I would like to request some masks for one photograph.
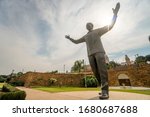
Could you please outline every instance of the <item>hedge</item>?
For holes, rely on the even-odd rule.
[[[23,81],[17,80],[18,81],[14,81],[10,82],[11,85],[16,86],[24,86],[25,83]]]
[[[25,100],[26,95],[25,91],[22,91],[8,84],[4,84],[2,88],[2,92],[0,92],[0,100]]]
[[[16,91],[14,92],[10,92],[0,93],[0,100],[25,100],[26,95],[25,91]]]

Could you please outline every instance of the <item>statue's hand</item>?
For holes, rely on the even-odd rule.
[[[120,4],[119,1],[116,5],[115,10],[113,7],[112,9],[114,14],[117,15],[120,8]]]
[[[70,39],[70,35],[65,35],[65,38]]]

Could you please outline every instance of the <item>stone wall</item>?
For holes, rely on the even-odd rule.
[[[25,82],[25,86],[49,86],[49,82],[48,84],[50,78],[54,78],[58,80],[57,81],[55,84],[57,86],[83,86],[82,83],[82,79],[83,79],[85,75],[83,74],[59,74],[41,73],[33,72],[29,72],[18,78],[17,79],[23,80]],[[115,69],[112,69],[108,71],[109,79],[109,85],[112,86],[120,86],[119,82],[118,77],[120,74],[126,74],[129,78],[132,87],[133,86],[139,86],[150,87],[150,65],[145,65],[143,66],[122,66]],[[91,75],[91,73],[87,73],[87,75]]]
[[[119,86],[119,82],[118,77],[120,74],[126,74],[129,78],[131,85],[132,86],[139,86],[150,87],[150,65],[145,65],[141,66],[124,66],[124,69],[123,67],[119,69],[119,68],[114,69],[110,70],[109,71],[109,82],[111,86]]]
[[[84,74],[59,74],[43,73],[33,72],[29,72],[25,74],[19,78],[17,79],[22,80],[25,82],[25,86],[27,87],[34,86],[50,86],[49,83],[49,79],[52,78],[56,79],[57,81],[52,85],[55,86],[82,86],[82,79],[84,78]]]

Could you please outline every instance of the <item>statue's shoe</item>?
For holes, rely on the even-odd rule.
[[[104,94],[100,96],[99,99],[104,100],[105,99],[109,99],[109,95],[108,94]]]

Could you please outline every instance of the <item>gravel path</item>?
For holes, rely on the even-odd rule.
[[[21,87],[17,87],[18,89],[23,90],[27,93],[26,100],[96,100],[100,99],[98,97],[98,91],[81,91],[67,92],[51,93],[43,91],[33,89],[29,88]],[[109,100],[150,100],[150,95],[137,94],[133,93],[118,92],[110,91],[110,96]]]

